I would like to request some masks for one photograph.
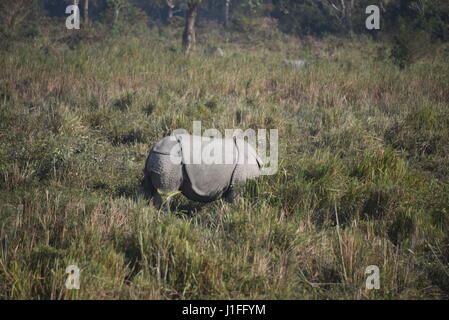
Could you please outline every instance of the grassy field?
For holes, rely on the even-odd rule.
[[[264,39],[199,32],[196,52],[188,58],[179,52],[179,32],[163,30],[149,34],[101,39],[89,38],[70,42],[41,37],[29,42],[15,43],[0,50],[0,299],[208,299],[225,298],[274,299],[436,299],[449,297],[449,58],[441,47],[402,70],[390,62],[385,48],[364,38],[351,41],[333,39],[301,41],[281,35]],[[201,120],[204,128],[274,128],[279,130],[279,172],[259,179],[246,190],[243,201],[232,205],[219,201],[199,206],[177,195],[172,213],[161,213],[149,206],[137,193],[146,155],[154,142],[178,128],[192,129],[192,120]],[[72,263],[81,268],[81,290],[65,289],[66,267]],[[376,264],[380,269],[380,290],[365,289],[365,267]],[[303,58],[311,62],[305,68],[295,69],[282,66],[283,58]],[[208,43],[224,48],[225,58],[202,53]]]

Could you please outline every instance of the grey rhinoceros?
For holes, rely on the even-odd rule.
[[[210,202],[222,198],[232,203],[237,195],[236,189],[250,179],[254,179],[260,175],[263,163],[252,146],[247,142],[238,138],[212,138],[185,134],[166,136],[153,146],[146,161],[142,183],[142,191],[146,199],[153,199],[154,204],[158,207],[163,203],[159,191],[164,193],[169,192],[179,191],[191,200],[202,202]]]
[[[284,60],[283,62],[284,66],[290,66],[296,68],[300,68],[306,65],[306,61],[304,60]]]

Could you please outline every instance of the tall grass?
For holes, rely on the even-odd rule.
[[[336,46],[332,40],[307,43],[288,38],[268,40],[255,47],[241,42],[222,43],[212,36],[202,39],[220,45],[227,55],[223,58],[203,55],[201,44],[190,58],[180,54],[174,37],[148,35],[79,43],[71,48],[46,37],[0,50],[0,297],[7,299],[138,299],[203,298],[348,299],[447,298],[449,293],[448,200],[449,63],[441,56],[421,60],[404,70],[376,57],[376,44],[363,39]],[[160,213],[150,206],[136,193],[147,153],[153,143],[176,128],[192,129],[192,120],[201,120],[204,128],[275,128],[279,130],[280,166],[277,174],[259,179],[246,190],[243,200],[231,206],[220,201],[205,205],[195,205],[178,196],[171,213]],[[66,290],[64,268],[73,263],[81,268],[81,290]],[[379,290],[365,290],[365,267],[379,265],[381,285]],[[303,70],[282,67],[283,58],[305,58],[310,62]]]

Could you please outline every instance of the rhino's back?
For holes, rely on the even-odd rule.
[[[184,179],[181,190],[185,196],[192,200],[206,202],[212,201],[221,198],[228,189],[236,166],[238,152],[233,139],[212,139],[205,137],[184,135],[179,138],[182,153],[183,161]]]

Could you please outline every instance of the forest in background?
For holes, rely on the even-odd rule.
[[[202,25],[212,21],[223,26],[225,30],[251,34],[262,32],[267,29],[278,29],[287,34],[303,37],[311,36],[318,37],[333,35],[346,38],[361,34],[369,36],[378,41],[388,42],[395,46],[393,54],[400,64],[406,64],[431,44],[437,42],[447,42],[449,38],[449,2],[442,0],[325,0],[320,1],[308,0],[135,0],[44,0],[23,1],[4,0],[0,6],[0,39],[4,42],[9,40],[26,39],[47,34],[51,26],[60,31],[61,24],[59,20],[66,18],[65,8],[70,4],[79,4],[82,20],[82,29],[87,33],[102,34],[104,38],[111,33],[128,33],[133,30],[166,28],[170,25],[179,26],[185,25],[184,29],[188,29],[189,21]],[[370,5],[375,5],[379,8],[381,16],[381,30],[367,30],[365,23],[367,16],[365,9]],[[79,37],[80,33],[72,33]]]

